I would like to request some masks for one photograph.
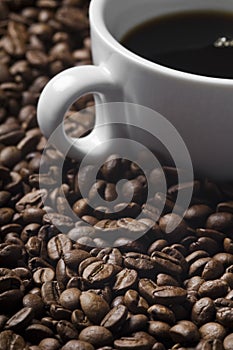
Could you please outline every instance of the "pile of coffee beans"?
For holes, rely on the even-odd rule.
[[[168,190],[166,194],[160,192],[162,175],[161,169],[148,169],[148,176],[134,163],[111,156],[99,170],[96,183],[89,189],[87,198],[82,198],[80,191],[80,180],[83,185],[94,169],[91,164],[79,171],[79,164],[69,159],[64,162],[62,186],[58,186],[57,179],[60,169],[61,155],[51,145],[42,157],[46,141],[38,128],[36,116],[36,107],[40,93],[51,77],[69,67],[91,63],[88,15],[88,0],[0,0],[0,7],[0,350],[7,350],[129,350],[164,350],[168,349],[233,350],[233,184],[217,184],[207,179],[177,185],[177,170],[164,164],[163,171],[166,176]],[[72,108],[69,115],[75,112],[79,123],[74,119],[76,135],[84,134],[93,125],[92,96],[84,96]],[[187,191],[192,185],[194,189],[191,203],[183,219],[173,209],[178,191]],[[117,197],[116,183],[123,178],[128,180],[123,187],[125,198],[133,190],[132,203],[119,203],[114,213],[110,205]],[[94,201],[98,193],[105,199],[107,207],[93,207],[88,204]],[[166,202],[160,219],[156,219],[157,209],[162,200]],[[155,190],[154,197],[147,200],[148,185],[153,185]],[[105,234],[116,238],[111,247],[106,246]],[[179,222],[178,226],[169,234],[166,229],[169,224]],[[65,200],[69,203],[75,217],[68,214]],[[138,239],[132,239],[148,227],[147,233]],[[39,177],[39,167],[42,159],[44,172]],[[78,112],[86,107],[85,112]]]

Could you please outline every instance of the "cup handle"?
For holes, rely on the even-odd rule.
[[[37,111],[39,125],[44,135],[63,153],[77,160],[81,160],[87,154],[90,149],[95,149],[96,145],[111,138],[111,128],[105,128],[104,132],[94,128],[90,134],[80,139],[73,139],[67,136],[64,130],[63,121],[64,115],[72,104],[79,98],[85,94],[90,93],[96,93],[99,101],[103,103],[108,102],[115,102],[120,100],[120,91],[113,79],[110,72],[106,68],[102,67],[88,65],[86,66],[76,67],[68,69],[60,73],[50,80],[42,92],[39,101]],[[106,117],[97,114],[96,119],[96,125],[101,124],[101,121],[106,121]]]

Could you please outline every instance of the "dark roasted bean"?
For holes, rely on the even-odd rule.
[[[10,330],[7,330],[0,333],[0,340],[1,348],[5,350],[9,349],[16,350],[24,350],[26,345],[26,344],[22,336],[19,335]]]
[[[80,297],[80,301],[81,307],[83,311],[88,318],[88,319],[94,323],[99,324],[100,322],[108,312],[110,308],[109,307],[108,303],[100,296],[92,292],[83,292],[81,296]]]
[[[57,339],[51,338],[46,338],[42,340],[41,341],[39,344],[39,348],[42,350],[59,350],[60,348],[60,343]]]
[[[35,343],[39,343],[42,339],[46,338],[53,337],[53,332],[48,327],[38,323],[39,324],[34,323],[36,324],[31,324],[31,325],[27,327],[25,331],[26,337],[29,341],[35,344]]]
[[[213,340],[218,339],[223,340],[226,334],[226,331],[223,326],[216,322],[210,322],[205,324],[199,329],[201,337],[206,340]]]
[[[79,336],[79,339],[90,343],[94,346],[97,347],[106,346],[111,344],[113,339],[112,333],[106,328],[101,326],[90,326],[81,331],[81,332]]]
[[[125,322],[128,315],[128,311],[126,307],[123,305],[119,305],[110,310],[101,321],[101,326],[105,327],[111,331],[117,330]]]
[[[149,306],[146,300],[138,294],[138,292],[134,290],[128,290],[125,294],[123,299],[124,303],[127,307],[132,313],[143,313],[141,314],[147,313],[147,308],[148,310]]]
[[[217,310],[216,316],[216,320],[220,323],[226,327],[232,328],[233,318],[233,309],[230,307],[225,307]]]
[[[78,340],[71,340],[65,344],[62,348],[62,350],[94,350],[94,348],[89,342]]]
[[[123,292],[129,288],[133,287],[136,284],[138,275],[136,271],[132,269],[122,269],[116,276],[116,280],[113,287],[113,290],[117,292]]]
[[[92,284],[97,284],[105,282],[107,280],[109,281],[114,274],[114,266],[110,264],[104,264],[100,261],[98,261],[92,263],[85,268],[82,274],[82,277]]]
[[[81,292],[79,289],[75,288],[69,288],[61,293],[59,300],[60,304],[65,308],[69,309],[70,310],[75,310],[79,305],[79,301],[81,293]]]
[[[174,326],[170,329],[170,334],[173,341],[179,343],[196,343],[199,341],[200,337],[200,335],[198,329],[194,323],[184,320],[186,321],[181,321],[179,322]]]
[[[48,256],[53,260],[57,260],[65,253],[71,250],[72,248],[72,243],[70,239],[65,235],[63,234],[59,234],[59,235],[52,238],[51,239],[48,243],[47,248],[48,252]]]
[[[224,347],[225,350],[231,350],[232,348],[233,339],[233,335],[232,333],[230,334],[225,338],[223,343]]]
[[[191,318],[194,323],[200,327],[201,326],[204,324],[214,320],[215,314],[215,306],[213,300],[207,297],[203,297],[205,298],[202,298],[195,303],[192,309],[192,311]]]
[[[221,280],[214,280],[212,281],[207,281],[202,284],[199,289],[198,292],[201,297],[209,297],[213,299],[215,299],[226,296],[228,289],[229,286],[228,285],[225,281]]]
[[[171,326],[168,324],[164,322],[160,321],[150,321],[149,324],[148,328],[148,332],[157,339],[163,341],[165,340],[166,341],[170,339],[170,330]]]
[[[165,239],[172,243],[178,242],[187,235],[187,226],[186,224],[179,215],[175,214],[167,214],[160,219],[159,224],[160,227],[162,231],[165,235]]]
[[[167,307],[163,305],[155,304],[154,304],[147,310],[150,315],[154,321],[155,320],[162,321],[170,324],[174,324],[175,322],[175,316],[173,312]]]
[[[208,220],[207,218],[206,227],[208,228],[217,230],[221,232],[227,232],[233,228],[233,215],[232,213],[224,212],[219,212],[209,216]]]
[[[71,322],[64,320],[62,320],[57,323],[56,329],[59,335],[64,342],[66,342],[72,339],[77,339],[78,337],[78,333],[76,329]]]
[[[62,293],[61,287],[57,282],[53,281],[51,282],[46,282],[42,285],[41,292],[42,298],[45,304],[47,305],[56,304],[58,301],[60,297],[61,291]]]
[[[33,318],[33,309],[29,307],[25,307],[19,311],[8,320],[5,326],[6,329],[10,329],[14,331],[19,332],[25,329],[30,323]]]

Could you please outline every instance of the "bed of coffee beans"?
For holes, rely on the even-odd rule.
[[[88,17],[88,0],[0,0],[0,224],[0,350],[114,350],[163,350],[167,349],[233,350],[233,184],[217,184],[208,179],[196,180],[190,206],[177,228],[166,234],[166,228],[169,223],[179,221],[179,214],[172,213],[178,191],[186,191],[193,184],[185,183],[177,185],[177,171],[172,167],[164,166],[168,187],[167,195],[160,193],[161,169],[149,169],[148,180],[143,172],[135,164],[125,160],[109,158],[99,171],[97,182],[90,189],[88,198],[81,198],[77,179],[80,165],[68,159],[64,163],[62,186],[57,187],[57,175],[61,170],[58,165],[61,155],[50,146],[42,157],[46,141],[38,128],[36,117],[36,105],[41,91],[50,78],[67,67],[91,63]],[[78,117],[78,123],[75,128],[77,136],[82,134],[93,125],[93,114],[87,110],[93,104],[91,96],[85,96],[72,107]],[[121,177],[128,179],[123,191],[126,195],[133,189],[134,194],[131,204],[118,203],[118,215],[109,210],[111,202],[117,197],[116,184]],[[115,248],[103,248],[104,238],[99,233],[104,232],[111,236],[121,227],[123,234],[114,241]],[[98,192],[109,204],[106,208],[93,208],[88,204],[90,199],[94,200]],[[63,193],[73,210],[82,220],[77,222],[67,214]],[[155,189],[155,194],[145,205],[149,180]],[[159,220],[155,219],[157,205],[165,200],[164,210]],[[83,182],[93,170],[91,165],[84,168],[80,177]],[[133,236],[148,226],[149,230],[144,236],[134,241]],[[39,169],[41,158],[47,170],[41,175],[39,187]],[[46,196],[49,204],[45,208],[43,201]],[[77,112],[87,106],[85,113]],[[139,212],[143,217],[137,219]]]

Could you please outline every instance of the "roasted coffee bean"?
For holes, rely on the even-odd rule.
[[[201,349],[214,350],[224,350],[222,341],[218,339],[213,339],[215,340],[202,340],[198,343],[197,348],[197,350]]]
[[[104,317],[109,312],[110,308],[107,302],[100,296],[92,292],[83,292],[81,296],[80,297],[80,301],[81,307],[83,311],[88,318],[88,319],[94,323],[99,324]]]
[[[40,268],[34,272],[33,277],[34,282],[39,285],[42,285],[43,283],[53,281],[55,276],[54,270],[51,268]]]
[[[165,235],[165,239],[172,243],[174,243],[178,242],[187,235],[187,226],[186,224],[179,215],[175,214],[168,214],[160,218],[159,225],[162,231]]]
[[[210,229],[214,229],[224,233],[227,232],[233,228],[233,215],[232,213],[224,212],[217,212],[219,213],[215,213],[209,216],[206,223],[206,227]]]
[[[88,200],[84,199],[79,199],[81,200],[76,201],[73,206],[73,210],[74,212],[79,218],[85,215],[87,215],[91,214],[91,211]]]
[[[12,289],[20,289],[21,287],[22,282],[21,281],[15,273],[9,269],[5,268],[0,268],[0,291],[1,293]]]
[[[136,178],[132,180],[128,181],[123,185],[122,190],[122,194],[124,198],[125,201],[132,196],[133,193],[132,202],[134,202],[140,204],[141,204],[145,201],[147,194],[148,189],[146,177],[141,175]]]
[[[183,344],[186,343],[196,343],[200,340],[200,335],[198,329],[194,323],[184,320],[186,321],[181,321],[179,322],[174,326],[170,329],[170,334],[173,341],[179,343]]]
[[[56,19],[61,23],[68,27],[70,29],[75,31],[77,30],[81,30],[86,29],[88,25],[88,21],[86,17],[82,11],[74,7],[62,7],[56,14]]]
[[[1,143],[7,146],[8,145],[15,145],[24,137],[25,133],[20,127],[18,124],[10,123],[12,124],[2,124],[0,127],[0,143]]]
[[[229,272],[226,272],[226,273],[222,275],[221,279],[227,282],[227,283],[232,290],[233,286],[233,273]]]
[[[42,286],[41,291],[41,295],[43,300],[46,305],[57,304],[58,301],[62,292],[62,286],[55,281],[50,281],[52,282],[45,282]]]
[[[71,250],[72,248],[72,243],[70,239],[65,235],[63,234],[59,234],[59,235],[52,238],[51,239],[48,243],[47,249],[48,251],[48,256],[53,260],[57,260],[65,253]]]
[[[78,274],[81,275],[82,275],[86,267],[87,267],[91,264],[95,262],[101,262],[101,259],[100,259],[96,257],[91,257],[93,256],[89,257],[83,260],[79,265],[78,270]]]
[[[107,285],[103,287],[101,288],[103,289],[91,289],[90,286],[88,291],[96,294],[100,296],[106,301],[107,301],[108,305],[111,302],[112,298],[112,292],[111,288]]]
[[[186,299],[187,294],[185,290],[183,288],[172,286],[161,286],[163,287],[158,287],[154,290],[153,294],[155,301],[164,305],[176,304],[184,302]]]
[[[189,208],[185,213],[184,219],[191,225],[194,227],[199,227],[203,226],[206,220],[213,212],[213,210],[208,206],[204,204],[197,204],[190,207]]]
[[[63,307],[73,311],[74,310],[79,307],[79,300],[81,295],[81,291],[79,289],[75,288],[69,288],[61,293],[59,300],[60,303]]]
[[[168,324],[164,322],[160,321],[149,321],[148,331],[150,335],[154,336],[154,337],[160,341],[168,341],[170,338],[170,330],[171,326]]]
[[[116,280],[113,286],[113,290],[118,293],[123,292],[136,285],[138,274],[136,273],[138,272],[133,269],[123,269],[123,270],[119,272],[116,276]]]
[[[14,214],[14,210],[10,208],[6,208],[8,207],[4,208],[0,208],[0,223],[1,225],[5,225],[8,224],[11,220]]]
[[[119,305],[124,305],[124,297],[122,296],[118,296],[112,300],[111,307],[115,307]]]
[[[232,239],[228,238],[225,238],[223,244],[225,252],[232,254],[233,252],[233,244]]]
[[[225,281],[221,280],[214,280],[212,281],[207,281],[203,283],[200,287],[198,291],[198,294],[202,297],[209,297],[213,299],[215,299],[226,296],[229,287],[228,285]]]
[[[203,271],[205,266],[211,259],[210,257],[204,257],[206,258],[202,258],[198,259],[191,264],[189,268],[189,276],[192,277],[196,275],[198,275],[202,274]]]
[[[202,275],[203,279],[208,280],[212,280],[220,278],[223,274],[224,272],[224,268],[221,262],[218,261],[214,259],[213,259],[209,261],[208,261],[205,266],[203,270]]]
[[[183,271],[183,269],[180,263],[180,261],[169,255],[163,252],[160,252],[154,251],[151,256],[156,268],[157,273],[158,272],[170,274],[176,276],[181,275]]]
[[[173,304],[185,302],[187,293],[186,292],[183,288],[172,286],[165,286],[159,287],[155,285],[152,281],[144,279],[139,280],[139,290],[142,295],[150,302],[148,303],[155,303],[153,302],[159,303],[163,305],[168,305]]]
[[[0,262],[1,266],[12,267],[16,265],[18,260],[20,260],[22,256],[22,248],[18,245],[5,243],[1,243],[3,244],[0,244]]]
[[[123,167],[122,162],[119,155],[113,155],[106,159],[106,160],[104,164],[101,169],[101,172],[104,178],[108,181],[116,182],[119,178]]]
[[[122,255],[119,249],[115,248],[105,248],[98,253],[97,257],[101,259],[106,263],[110,263],[110,264],[122,266],[123,258],[122,260]]]
[[[205,237],[200,237],[202,238],[198,238],[198,240],[190,244],[189,249],[190,251],[201,250],[207,251],[211,256],[219,251],[219,247],[216,241],[211,238]]]
[[[216,316],[216,320],[223,325],[229,328],[232,328],[233,322],[233,309],[230,307],[225,307],[217,310]]]
[[[50,307],[49,312],[50,310],[50,315],[52,316],[54,320],[58,320],[58,321],[62,319],[62,320],[66,320],[70,321],[71,316],[72,312],[71,311],[67,309],[62,307],[62,306],[54,304],[53,303]]]
[[[225,350],[232,350],[233,339],[233,335],[232,333],[228,335],[224,340],[223,345]]]
[[[26,345],[26,344],[22,336],[19,335],[10,330],[7,330],[0,333],[0,343],[1,349],[5,350],[9,349],[16,350],[24,350]]]
[[[123,333],[126,334],[130,334],[134,332],[139,332],[137,331],[145,330],[147,327],[148,322],[148,318],[146,315],[140,314],[135,314],[137,315],[132,315],[129,317],[127,319],[122,328],[121,328]]]
[[[124,303],[127,307],[132,313],[139,313],[146,314],[149,307],[148,303],[147,302],[144,298],[140,296],[136,290],[128,290],[125,294],[123,299]]]
[[[11,196],[10,192],[6,191],[0,191],[0,203],[1,207],[5,206],[8,202],[11,197]]]
[[[219,298],[215,300],[214,303],[216,309],[227,307],[233,307],[233,301],[231,299]]]
[[[21,152],[17,147],[13,146],[9,146],[5,148],[0,152],[0,161],[3,165],[9,167],[7,168],[11,168],[14,166],[20,161],[22,156]]]
[[[64,320],[62,320],[58,322],[56,328],[57,332],[63,341],[66,342],[72,339],[77,339],[78,337],[78,332],[74,326],[73,326],[71,322]]]
[[[39,348],[42,350],[59,350],[61,345],[60,344],[58,340],[53,338],[46,338],[42,340],[41,341],[39,344]]]
[[[151,349],[151,345],[147,339],[145,338],[126,337],[123,337],[114,341],[114,347],[117,349],[126,349],[143,350],[147,350]]]
[[[97,284],[102,283],[112,278],[114,274],[114,266],[111,264],[104,264],[100,261],[96,261],[98,262],[94,262],[86,267],[84,270],[82,274],[82,277],[92,284]]]
[[[146,255],[135,253],[127,253],[124,259],[124,266],[128,268],[137,270],[140,276],[143,277],[151,277],[154,275],[155,271],[155,265],[152,259]]]
[[[95,347],[97,348],[103,346],[111,345],[113,338],[112,334],[107,328],[100,326],[89,326],[80,332],[79,339],[90,343]]]
[[[38,237],[34,236],[29,238],[26,245],[25,246],[27,252],[31,257],[38,256],[41,254],[42,246],[42,242]]]
[[[216,322],[211,322],[204,324],[199,330],[201,337],[206,340],[213,340],[218,339],[223,340],[226,335],[226,331],[222,325]]]
[[[65,344],[62,348],[62,350],[92,350],[96,349],[88,342],[79,340],[71,340]]]
[[[81,310],[77,309],[72,312],[71,319],[72,322],[78,330],[80,330],[84,329],[84,328],[92,325],[92,324],[85,314],[81,311]]]
[[[212,299],[205,297],[206,298],[202,298],[195,303],[192,309],[191,318],[194,323],[198,326],[200,327],[201,326],[204,324],[214,320],[215,314],[215,305]]]
[[[23,306],[27,308],[31,308],[36,318],[42,316],[45,310],[44,307],[44,303],[39,295],[33,294],[29,293],[31,294],[26,294],[23,299]]]
[[[34,314],[33,309],[29,307],[25,307],[19,311],[8,320],[5,326],[6,329],[10,329],[14,331],[19,332],[26,328],[30,323],[33,318]]]
[[[128,315],[128,311],[126,307],[123,305],[119,305],[109,311],[102,320],[101,322],[101,326],[105,327],[111,331],[117,330],[125,322]]]
[[[177,288],[180,284],[176,279],[169,275],[165,274],[158,274],[157,277],[156,284],[159,286],[164,286],[168,285],[173,286],[177,286]]]
[[[69,277],[67,272],[67,268],[63,259],[61,259],[57,262],[56,269],[56,273],[55,271],[56,276],[56,280],[60,283],[67,287],[68,288],[67,284],[69,280]]]
[[[219,253],[213,256],[215,257],[212,257],[216,260],[220,261],[223,265],[226,268],[232,265],[233,265],[233,255],[229,253],[226,253],[222,252],[224,253]]]
[[[42,324],[36,323],[34,324],[32,324],[26,328],[25,333],[26,337],[31,343],[36,344],[38,343],[45,338],[53,338],[53,333],[50,328],[47,327]]]
[[[162,249],[168,245],[168,244],[167,240],[161,239],[154,241],[151,245],[148,250],[148,254],[151,255],[154,251],[158,251],[157,252],[162,250]]]
[[[65,252],[63,256],[65,264],[69,267],[73,269],[77,269],[80,263],[81,262],[86,259],[90,257],[90,254],[87,252],[83,250],[79,249],[74,249],[76,250],[72,250]]]
[[[140,293],[150,304],[154,304],[156,301],[154,295],[155,289],[156,291],[157,285],[152,280],[148,279],[140,279],[138,284],[138,288]]]
[[[151,306],[147,311],[152,318],[152,319],[156,321],[156,320],[160,321],[165,322],[172,325],[173,324],[175,323],[175,316],[173,312],[167,307],[163,305],[155,304]]]

